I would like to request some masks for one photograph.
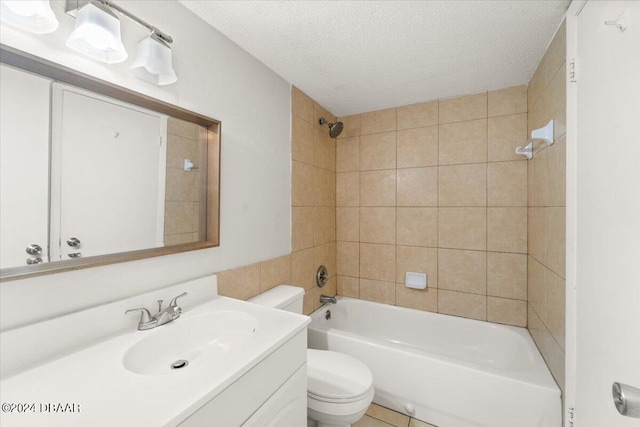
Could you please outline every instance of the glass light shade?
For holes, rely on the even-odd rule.
[[[0,1],[0,19],[5,23],[36,34],[44,34],[54,32],[58,27],[59,23],[49,4],[49,0],[14,0],[12,1]]]
[[[172,66],[172,51],[163,41],[158,40],[152,35],[143,39],[138,42],[136,58],[131,67],[131,71],[133,75],[139,78],[153,83],[157,85],[166,85],[171,84],[177,81],[177,77]]]
[[[127,59],[127,53],[124,46],[121,41],[120,22],[114,13],[99,4],[89,3],[78,10],[74,30],[67,40],[68,47],[94,59],[110,64],[122,62]]]

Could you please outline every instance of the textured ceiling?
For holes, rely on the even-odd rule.
[[[181,0],[184,5],[262,62],[338,116],[381,109],[439,98],[502,88],[527,83],[563,17],[570,0],[376,1],[205,1]]]

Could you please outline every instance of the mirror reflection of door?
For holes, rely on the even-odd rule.
[[[51,258],[62,260],[163,246],[167,117],[159,114],[80,90],[53,83],[52,121],[51,246]]]
[[[48,261],[47,250],[48,243],[49,145],[49,132],[50,80],[8,67],[0,64],[0,79],[2,83],[0,94],[0,110],[1,114],[0,129],[0,269]],[[26,252],[28,246],[38,245],[43,253],[39,256],[36,249],[31,255]]]

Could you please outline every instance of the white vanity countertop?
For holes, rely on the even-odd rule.
[[[310,321],[308,317],[264,307],[224,297],[217,298],[183,313],[181,317],[173,322],[148,331],[134,331],[123,334],[8,378],[0,382],[0,393],[2,404],[0,423],[3,427],[108,426],[175,426],[221,392],[293,336],[305,328]],[[185,368],[156,375],[142,375],[128,371],[123,362],[125,354],[137,343],[155,333],[162,333],[163,328],[179,327],[180,322],[198,315],[225,311],[239,311],[253,315],[259,320],[253,337],[228,354],[214,358],[198,357]]]

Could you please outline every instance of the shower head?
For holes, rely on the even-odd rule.
[[[319,124],[322,125],[327,124],[329,128],[329,134],[331,138],[336,138],[339,136],[343,129],[343,123],[341,122],[330,123],[324,118],[320,118],[319,120]]]

